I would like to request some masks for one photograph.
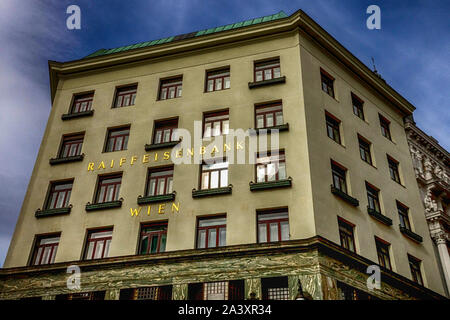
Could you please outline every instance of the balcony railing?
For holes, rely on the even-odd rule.
[[[331,193],[339,197],[343,200],[355,207],[359,206],[359,200],[355,198],[352,197],[346,193],[335,187],[333,186],[335,185],[331,185]]]
[[[371,209],[368,205],[367,209],[369,215],[380,222],[388,226],[391,226],[392,224],[392,219],[391,219],[384,215],[372,208]]]

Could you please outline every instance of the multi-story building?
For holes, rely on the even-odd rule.
[[[411,118],[406,124],[405,128],[407,133],[408,143],[410,147],[410,151],[413,161],[414,170],[425,209],[425,216],[428,223],[429,231],[434,243],[442,277],[446,286],[447,295],[450,291],[450,204],[450,154],[439,144],[437,140],[425,133],[415,125]]]
[[[414,107],[348,51],[301,10],[289,16],[282,13],[220,27],[114,49],[102,49],[82,59],[63,63],[49,61],[52,109],[4,267],[0,272],[0,298],[91,299],[293,299],[300,294],[313,299],[441,299],[445,293],[423,209],[406,138],[404,119],[412,115]],[[373,288],[368,278],[379,265],[381,286]],[[251,129],[249,137],[232,135],[232,129]],[[193,135],[179,140],[180,129],[185,129]],[[235,160],[244,154],[245,164]]]

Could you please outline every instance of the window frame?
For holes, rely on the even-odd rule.
[[[360,156],[361,160],[373,166],[373,162],[371,148],[372,144],[371,142],[360,135],[358,133],[358,144]],[[363,153],[364,155],[364,156],[366,159],[363,158]]]
[[[325,114],[326,126],[327,136],[332,140],[342,146],[341,129],[340,131],[342,122],[338,118],[334,116],[330,113],[326,111],[325,110]],[[330,136],[330,130],[333,135],[334,136]],[[337,135],[336,133],[337,130]]]
[[[69,204],[71,195],[73,188],[74,179],[69,179],[67,180],[51,181],[48,190],[44,205],[44,208],[48,210],[54,209],[67,208],[71,205]],[[58,203],[59,193],[61,193],[64,191],[65,194],[63,203],[66,204],[61,207],[57,207],[56,204]],[[55,188],[56,187],[60,185],[65,185],[67,184],[71,184],[70,190],[69,188],[64,189],[60,191],[56,191]],[[52,206],[51,201],[52,203],[52,197],[55,191],[57,195],[55,199],[55,206]]]
[[[202,131],[202,138],[213,138],[215,137],[229,134],[230,122],[229,109],[224,109],[226,110],[222,110],[207,112],[203,113]],[[213,135],[215,128],[214,124],[216,123],[218,122],[220,123],[219,130],[219,134],[215,135]],[[220,117],[222,116],[228,116],[228,117],[224,119],[214,120],[206,120],[216,117]],[[208,136],[206,135],[207,131],[206,128],[207,124],[211,124],[210,129],[210,133]],[[228,123],[228,128],[227,132],[224,132],[225,123]]]
[[[131,129],[131,125],[124,125],[124,126],[109,128],[107,130],[105,142],[104,153],[111,152],[115,152],[128,150],[128,145]],[[117,139],[121,138],[122,136],[122,142],[121,149],[117,150],[115,150]],[[126,134],[122,134],[112,137],[111,134],[115,132],[126,131],[127,129],[128,133]],[[108,150],[110,144],[110,140],[114,140],[114,144],[113,145],[112,150]]]
[[[286,208],[271,209],[257,210],[257,216],[256,214],[257,222],[257,243],[270,243],[277,242],[286,241],[290,240],[290,235],[289,214],[287,206]],[[263,216],[271,215],[274,214],[285,214],[287,217],[260,221],[260,217]],[[271,240],[271,233],[270,227],[272,223],[277,223],[277,228],[278,240]],[[281,240],[283,239],[281,223],[287,222],[288,232],[287,236],[287,240]],[[260,241],[260,225],[266,225],[266,237],[265,241]]]
[[[180,98],[182,95],[183,75],[179,75],[173,77],[160,79],[159,83],[158,96],[158,101],[168,100],[178,98]],[[171,87],[175,87],[174,96],[174,97],[170,98],[169,93]],[[163,97],[163,90],[167,88],[164,99]]]
[[[151,137],[152,144],[156,145],[175,141],[177,141],[173,139],[175,133],[178,128],[178,123],[179,119],[178,117],[174,117],[174,118],[155,120],[153,126],[152,139]],[[166,130],[170,130],[170,137],[169,141],[164,141],[164,133]],[[159,132],[161,132],[161,137],[160,142],[155,141]]]
[[[333,160],[331,160],[331,164],[332,180],[333,186],[340,191],[346,193],[344,194],[349,194],[348,192],[347,177],[348,169]],[[339,179],[339,186],[336,185],[335,181],[335,177],[336,175]],[[342,184],[345,188],[345,190],[342,189]]]
[[[73,95],[70,107],[70,111],[69,114],[76,114],[93,110],[92,107],[93,105],[94,91],[88,91],[90,92],[77,93]],[[81,104],[86,101],[79,102],[82,100],[86,100],[87,104],[85,110],[80,111],[81,107]],[[77,108],[77,103],[80,103],[78,107]]]
[[[392,141],[392,137],[390,129],[390,124],[391,122],[386,118],[380,114],[379,115],[380,127],[382,135],[389,140]]]
[[[356,253],[355,233],[354,228],[355,230],[355,224],[352,223],[347,220],[342,218],[338,216],[338,227],[341,247],[342,247],[352,252]],[[353,248],[352,250],[347,244],[347,242],[352,244]],[[347,241],[345,242],[343,241],[343,237]]]
[[[392,264],[390,254],[390,248],[391,244],[380,238],[375,236],[375,239],[377,254],[379,265],[387,269],[392,271]],[[388,262],[389,266],[386,266],[386,262]]]
[[[226,225],[227,227],[226,220],[226,215],[215,215],[213,216],[205,216],[197,218],[196,235],[196,246],[195,244],[196,249],[200,249],[217,248],[221,247],[226,246]],[[224,219],[224,224],[217,224],[210,226],[205,226],[201,227],[200,224],[201,221],[213,220],[215,219]],[[211,229],[215,229],[216,233],[216,239],[215,246],[209,246],[209,230],[213,230]],[[199,235],[201,230],[205,230],[205,240],[204,247],[200,247],[199,239]],[[221,246],[220,245],[221,238],[220,240],[221,229],[225,229],[225,239],[221,239],[225,242],[225,245]]]
[[[284,120],[283,105],[281,101],[278,101],[274,102],[260,104],[255,104],[254,114],[255,128],[257,129],[261,129],[270,128],[278,126],[283,125],[285,121]],[[267,122],[267,115],[268,115],[271,114],[272,116],[273,125],[268,127]],[[258,118],[259,114],[263,116],[263,127],[259,127],[258,124]],[[277,113],[281,113],[282,123],[278,124],[277,117]],[[265,109],[276,108],[274,107],[279,107],[279,109],[272,110],[268,111],[261,111]]]
[[[368,207],[372,210],[377,211],[375,212],[381,213],[380,191],[380,189],[374,186],[373,185],[366,181],[365,183],[367,196],[368,202]]]
[[[277,150],[264,152],[260,152],[256,153],[255,170],[255,177],[256,183],[263,183],[283,180],[287,179],[286,160],[285,149],[280,149],[282,150]],[[275,171],[276,171],[274,180],[269,180],[268,170],[268,166],[272,164],[276,165],[275,166]],[[258,170],[260,166],[264,166],[264,181],[259,181],[258,177]],[[279,179],[280,165],[281,163],[284,164],[285,179]],[[267,158],[267,157],[271,158],[276,156],[278,161],[272,161],[272,159],[266,163],[260,162],[260,158]]]
[[[230,165],[227,158],[223,156],[223,158],[210,159],[207,161],[211,163],[207,163],[204,159],[200,165],[199,187],[200,190],[208,190],[221,188],[225,187],[229,185],[229,165]],[[221,168],[213,170],[205,170],[209,173],[208,178],[208,188],[203,188],[203,174],[205,171],[203,168],[204,166],[209,165],[220,163],[224,163],[227,162],[227,167],[225,168]],[[212,188],[211,187],[211,172],[215,172],[218,171],[218,187]],[[223,170],[227,170],[227,183],[226,185],[222,187],[221,184],[221,171],[225,171]],[[218,160],[222,160],[221,162],[217,162]]]
[[[419,259],[407,253],[408,257],[408,262],[410,269],[412,280],[422,286],[424,285],[424,283],[422,273],[422,261]]]
[[[102,228],[88,229],[86,235],[85,246],[83,254],[83,261],[96,260],[108,258],[111,244],[112,240],[113,231],[113,227],[106,227]],[[103,245],[101,257],[95,259],[97,244],[99,241],[103,241]],[[101,233],[103,232],[111,232],[111,235],[94,239],[96,240],[91,240],[92,234]],[[88,258],[87,256],[89,252],[89,247],[91,242],[95,242],[92,252],[91,258]],[[107,252],[105,257],[105,251]],[[108,243],[109,240],[109,245]]]
[[[54,264],[61,237],[61,232],[56,233],[35,235],[34,243],[32,249],[29,265],[32,266],[38,266]],[[35,264],[38,257],[39,249],[46,248],[50,247],[50,253],[48,257],[47,262],[43,263],[42,264],[42,260],[45,255],[45,249],[42,250],[39,259],[39,263]],[[58,241],[53,243],[47,244],[40,244],[41,241],[47,239],[51,239],[54,238],[58,238]]]
[[[136,83],[134,84],[130,84],[116,87],[112,107],[112,109],[120,108],[130,106],[134,106],[137,95],[138,84]],[[129,104],[125,105],[123,104],[124,102],[124,96],[130,96],[129,100]],[[117,104],[119,96],[120,97],[122,97],[121,104],[119,107]],[[122,92],[126,92],[127,93],[122,93]]]
[[[353,114],[355,115],[362,120],[365,121],[364,108],[364,101],[355,94],[352,91],[351,96],[352,100],[352,104]],[[356,110],[357,112],[354,111]]]
[[[335,93],[334,86],[335,78],[328,73],[328,72],[321,68],[320,67],[321,83],[321,87],[322,91],[326,93],[333,98],[335,98]],[[327,89],[326,91],[324,88],[324,83]]]
[[[102,175],[99,175],[97,181],[96,190],[94,195],[94,199],[93,203],[95,204],[106,203],[110,202],[119,201],[120,191],[122,182],[123,174],[122,172],[118,173],[114,173]],[[99,198],[101,193],[101,189],[104,185],[102,180],[108,180],[119,178],[120,176],[120,182],[107,183],[106,186],[113,185],[114,185],[113,197],[113,200],[99,202]],[[106,199],[108,192],[108,187],[106,187],[104,195],[104,199]],[[117,185],[119,185],[118,190],[117,189]]]
[[[388,166],[391,179],[392,180],[400,184],[402,184],[400,176],[399,164],[400,165],[399,161],[395,160],[395,159],[388,155],[387,156]]]
[[[398,201],[396,201],[397,212],[399,217],[400,226],[410,231],[412,231],[411,225],[409,217],[409,208],[405,205]]]
[[[231,73],[230,66],[225,66],[227,67],[216,68],[218,69],[206,70],[205,73],[205,85],[204,92],[212,92],[226,90],[231,88]],[[217,89],[216,85],[216,81],[221,78],[221,88]],[[213,82],[213,89],[209,91],[209,81],[212,80]],[[228,79],[229,87],[227,88],[225,87],[226,79],[227,77]],[[225,74],[223,73],[227,73],[227,75],[222,75],[220,74]]]
[[[162,253],[166,251],[167,242],[168,220],[161,221],[157,221],[142,223],[141,224],[139,235],[138,255],[146,255],[153,254]],[[154,235],[158,236],[157,241],[158,242],[156,252],[151,252],[151,241]],[[143,245],[143,236],[147,236],[149,240],[147,249],[145,253],[142,253]],[[155,231],[144,232],[144,228],[158,227],[162,230],[158,230],[155,228]],[[161,245],[163,236],[165,236],[164,248],[161,252]]]
[[[154,196],[171,194],[173,191],[173,183],[174,169],[174,165],[169,165],[171,166],[150,167],[148,168],[147,173],[146,183],[145,190],[145,196]],[[151,174],[159,172],[163,172],[164,171],[171,171],[171,174],[168,174],[163,176],[159,176],[155,178],[156,182],[155,187],[155,194],[150,194],[150,183],[152,179],[152,178]],[[158,192],[158,184],[160,179],[164,179],[164,193],[162,194],[157,194]],[[171,190],[168,190],[168,187],[171,185],[167,183],[169,178],[172,178],[172,186]]]
[[[254,78],[254,82],[260,82],[281,78],[281,62],[280,57],[274,57],[272,58],[266,59],[258,61],[254,61],[253,71]],[[266,79],[266,70],[270,70],[271,75],[270,79]],[[274,77],[275,73],[275,69],[279,68],[279,75],[278,77]],[[261,80],[257,80],[257,72],[261,72]]]

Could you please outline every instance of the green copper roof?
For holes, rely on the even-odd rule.
[[[133,49],[147,47],[171,42],[184,39],[193,38],[201,36],[229,30],[236,29],[248,26],[276,20],[287,17],[287,15],[283,11],[279,11],[281,12],[275,14],[253,19],[248,20],[240,22],[217,27],[203,30],[196,32],[178,35],[156,40],[139,43],[132,45],[124,46],[116,48],[108,49],[100,49],[83,58],[88,58],[106,55],[119,52],[122,52]]]

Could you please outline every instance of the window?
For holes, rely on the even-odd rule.
[[[372,161],[371,152],[370,150],[371,144],[369,141],[358,135],[359,148],[360,154],[361,159],[371,165],[372,165]]]
[[[226,217],[215,217],[213,218],[201,218],[198,220],[197,239],[197,248],[211,248],[225,246],[226,244]]]
[[[84,260],[99,259],[108,257],[110,244],[112,239],[112,229],[107,229],[103,230],[92,230],[88,231]]]
[[[120,88],[117,88],[116,92],[115,101],[113,107],[116,108],[134,105],[137,91],[137,85],[133,85],[133,86],[124,87]]]
[[[127,149],[128,140],[129,140],[130,127],[128,126],[129,127],[125,127],[114,129],[108,129],[106,148],[105,152],[109,152],[125,150]]]
[[[341,121],[330,114],[326,112],[326,120],[327,134],[329,138],[330,138],[339,144],[341,144],[340,131],[340,125]]]
[[[282,77],[281,76],[280,62],[279,58],[278,58],[267,61],[259,62],[255,62],[254,67],[254,82],[269,80]]]
[[[406,229],[411,231],[411,227],[409,219],[409,208],[397,201],[397,208],[399,216],[400,226]]]
[[[350,286],[342,282],[338,281],[337,282],[337,287],[339,290],[341,298],[341,300],[380,300],[377,297],[370,295],[365,292]]]
[[[178,118],[174,119],[157,121],[155,121],[153,137],[153,144],[158,144],[170,142],[175,141],[175,136],[176,130],[178,127]]]
[[[188,299],[191,300],[244,300],[244,280],[233,280],[231,281],[219,281],[215,282],[199,283],[189,284],[188,289]]]
[[[150,254],[154,253],[165,252],[166,242],[167,236],[167,232],[168,222],[160,222],[158,223],[144,224],[141,228],[140,245],[139,254]]]
[[[72,189],[73,185],[73,179],[72,181],[58,182],[51,183],[50,190],[47,201],[46,205],[46,209],[66,208],[69,207],[69,203]]]
[[[100,203],[116,201],[119,199],[119,195],[121,184],[122,174],[113,175],[101,176],[99,178],[95,203]]]
[[[389,251],[390,244],[383,240],[379,238],[375,237],[376,247],[377,251],[378,259],[380,266],[384,267],[390,270],[392,270]]]
[[[255,116],[256,128],[269,128],[275,126],[281,126],[284,122],[283,117],[282,104],[279,102],[275,103],[264,105],[260,105],[255,107]]]
[[[364,115],[363,106],[363,100],[362,100],[352,93],[351,95],[352,99],[353,113],[357,116],[363,120],[365,119]]]
[[[418,259],[408,254],[408,256],[409,264],[413,281],[419,284],[419,285],[423,285],[423,280],[421,272],[421,260]]]
[[[340,165],[333,161],[331,163],[332,170],[333,186],[337,189],[345,193],[347,193],[346,177],[346,173],[347,169],[346,169]]]
[[[263,300],[289,300],[289,294],[288,277],[278,277],[276,278],[262,278],[261,281]]]
[[[172,300],[172,285],[168,285],[164,286],[145,287],[130,289],[124,289],[120,290],[120,296],[119,300]]]
[[[78,113],[82,112],[89,111],[92,109],[92,104],[94,93],[88,93],[90,94],[86,94],[76,95],[74,97],[73,102],[71,110],[71,113]]]
[[[201,167],[201,189],[210,189],[224,187],[228,187],[228,162],[224,159],[216,160],[216,162],[211,164],[204,163]]]
[[[356,252],[356,249],[354,237],[354,225],[347,221],[339,217],[338,218],[339,232],[340,238],[340,242],[342,247],[353,252]]]
[[[258,226],[258,242],[261,243],[282,241],[289,240],[289,224],[288,213],[287,209],[282,209],[278,210],[261,212],[257,214]]]
[[[59,158],[65,158],[80,155],[83,143],[84,138],[84,134],[78,134],[74,135],[71,135],[63,136],[62,141],[62,143],[60,151]]]
[[[332,97],[334,98],[334,88],[333,84],[334,82],[334,78],[325,71],[322,69],[320,69],[321,74],[321,78],[322,90]]]
[[[398,165],[399,167],[399,162],[389,156],[387,156],[388,163],[391,179],[397,182],[397,183],[401,183],[400,179],[399,170]]]
[[[38,236],[36,237],[35,246],[33,253],[31,264],[34,265],[41,265],[50,264],[54,263],[60,239],[60,235],[59,234],[55,235]]]
[[[204,121],[203,134],[204,138],[208,138],[214,136],[224,135],[228,134],[229,130],[229,110],[220,112],[208,113],[204,114]]]
[[[146,196],[150,196],[163,195],[172,193],[173,181],[173,166],[168,167],[149,169],[148,178],[148,182],[146,192]]]
[[[104,300],[105,298],[105,291],[96,291],[94,292],[75,293],[58,295],[54,298],[57,300],[87,300]]]
[[[380,207],[379,196],[379,190],[370,184],[366,182],[366,186],[368,201],[368,205],[369,209],[371,209],[379,213],[381,213]]]
[[[265,182],[276,181],[286,179],[286,173],[285,154],[283,150],[264,153],[258,153],[256,161],[256,168],[257,182]]]
[[[379,116],[380,123],[382,135],[388,139],[391,140],[390,125],[390,121],[388,120],[384,117],[380,115]]]
[[[213,71],[207,71],[206,91],[209,92],[222,90],[231,88],[230,87],[230,69],[228,68],[224,68],[224,69]]]
[[[182,93],[182,77],[177,77],[177,78],[162,80],[160,81],[160,85],[159,100],[163,100],[181,97]]]

